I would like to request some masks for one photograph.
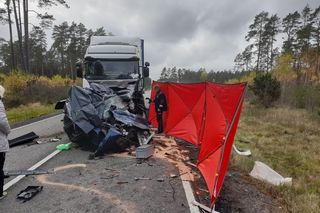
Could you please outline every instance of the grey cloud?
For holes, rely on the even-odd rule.
[[[94,29],[103,26],[108,31],[110,31],[117,35],[134,36],[138,36],[145,39],[146,55],[146,60],[151,63],[151,76],[155,78],[159,77],[162,67],[167,66],[173,66],[197,69],[204,67],[208,70],[212,69],[217,70],[232,68],[235,55],[244,49],[247,44],[244,38],[250,24],[253,20],[254,16],[263,10],[270,12],[272,14],[276,13],[282,17],[287,14],[296,10],[300,11],[307,3],[313,8],[320,6],[319,0],[263,0],[259,1],[253,0],[243,0],[239,1],[231,0],[138,0],[68,0],[71,9],[66,9],[62,7],[52,7],[47,12],[53,14],[56,19],[55,24],[59,24],[64,21],[69,21],[82,22],[89,28]],[[0,25],[0,37],[8,38],[8,26]],[[30,0],[30,6],[33,7],[35,3]],[[50,38],[50,31],[47,36]]]
[[[146,29],[151,32],[152,37],[156,37],[158,41],[168,42],[173,43],[171,42],[176,42],[184,38],[192,38],[192,37],[197,29],[198,24],[197,21],[197,15],[185,9],[181,8],[173,8],[171,9],[165,9],[161,14],[161,16],[157,15],[157,19],[156,19],[149,23],[149,29]]]
[[[213,4],[210,8],[203,16],[200,21],[206,28],[210,29],[217,34],[220,34],[224,36],[229,36],[234,37],[237,33],[241,32],[243,28],[247,26],[248,22],[252,20],[252,15],[257,13],[257,3],[246,0],[242,1],[238,1],[226,2],[218,4]]]

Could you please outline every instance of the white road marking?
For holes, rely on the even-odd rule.
[[[31,171],[36,169],[52,158],[56,155],[62,151],[60,150],[56,150],[50,154],[43,159],[38,162],[28,169],[28,171]],[[6,190],[13,186],[13,185],[17,183],[25,177],[27,175],[20,175],[10,181],[4,185],[4,190]]]
[[[192,188],[191,187],[190,183],[191,182],[187,181],[182,180],[182,183],[186,196],[190,211],[190,213],[200,213],[199,208],[191,203],[196,200],[195,199]]]

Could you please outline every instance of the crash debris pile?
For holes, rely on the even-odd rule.
[[[149,127],[149,123],[145,115],[146,110],[144,103],[142,92],[134,89],[135,84],[122,87],[115,87],[111,88],[101,84],[91,83],[89,88],[85,88],[74,86],[69,90],[69,97],[65,103],[64,129],[71,141],[87,149],[94,151],[90,158],[100,157],[107,152],[121,152],[127,150],[132,146],[136,147],[147,144],[151,141],[152,137]]]

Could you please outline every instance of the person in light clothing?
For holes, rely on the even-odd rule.
[[[7,194],[8,193],[3,191],[4,181],[4,173],[3,169],[4,165],[6,152],[10,151],[9,150],[8,135],[10,132],[10,125],[9,125],[5,111],[4,105],[2,101],[3,97],[4,97],[5,89],[0,84],[0,200],[4,198]]]

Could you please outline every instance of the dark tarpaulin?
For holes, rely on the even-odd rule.
[[[102,121],[101,120],[106,107],[104,101],[107,98],[115,95],[112,90],[103,86],[98,84],[92,83],[90,88],[84,88],[77,86],[72,86],[69,92],[69,97],[71,109],[72,109],[70,113],[72,121],[81,129],[87,134],[96,127],[100,126]]]

